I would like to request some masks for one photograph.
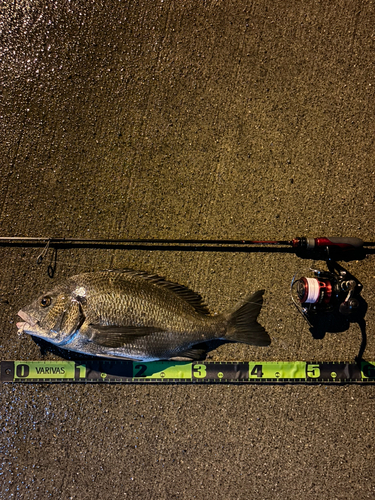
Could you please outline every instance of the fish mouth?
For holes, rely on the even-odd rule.
[[[24,321],[25,322],[21,322],[17,323],[17,327],[20,328],[21,328],[27,325],[26,324],[32,327],[33,327],[38,323],[32,319],[27,313],[21,310],[17,313]]]

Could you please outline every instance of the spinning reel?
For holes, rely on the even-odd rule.
[[[312,269],[313,277],[302,277],[296,280],[294,275],[291,285],[291,294],[293,302],[311,327],[313,318],[321,314],[328,313],[339,313],[349,319],[352,316],[358,311],[360,305],[359,296],[362,290],[362,284],[356,279],[341,267],[336,265],[336,268],[331,271]]]

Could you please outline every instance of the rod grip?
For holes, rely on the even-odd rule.
[[[292,240],[292,246],[295,250],[296,255],[300,257],[305,258],[324,260],[362,260],[365,256],[364,241],[358,238],[352,237],[325,237],[315,238],[301,237]]]
[[[331,238],[324,237],[319,238],[314,238],[315,243],[315,247],[321,248],[322,247],[338,247],[342,250],[350,250],[359,249],[363,247],[363,240],[355,237],[329,237]]]

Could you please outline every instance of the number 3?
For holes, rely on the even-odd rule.
[[[193,369],[198,371],[193,371],[193,373],[194,377],[199,378],[204,378],[206,375],[206,366],[201,364],[198,364],[193,366]]]

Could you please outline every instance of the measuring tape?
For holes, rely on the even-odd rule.
[[[283,383],[322,383],[326,384],[359,383],[375,383],[375,361],[345,362],[268,361],[236,362],[184,362],[162,361],[144,363],[135,361],[109,360],[98,359],[81,362],[77,361],[1,361],[1,382],[26,382],[37,383],[41,382],[96,383],[223,383],[247,383],[255,384],[272,383],[276,384]]]

